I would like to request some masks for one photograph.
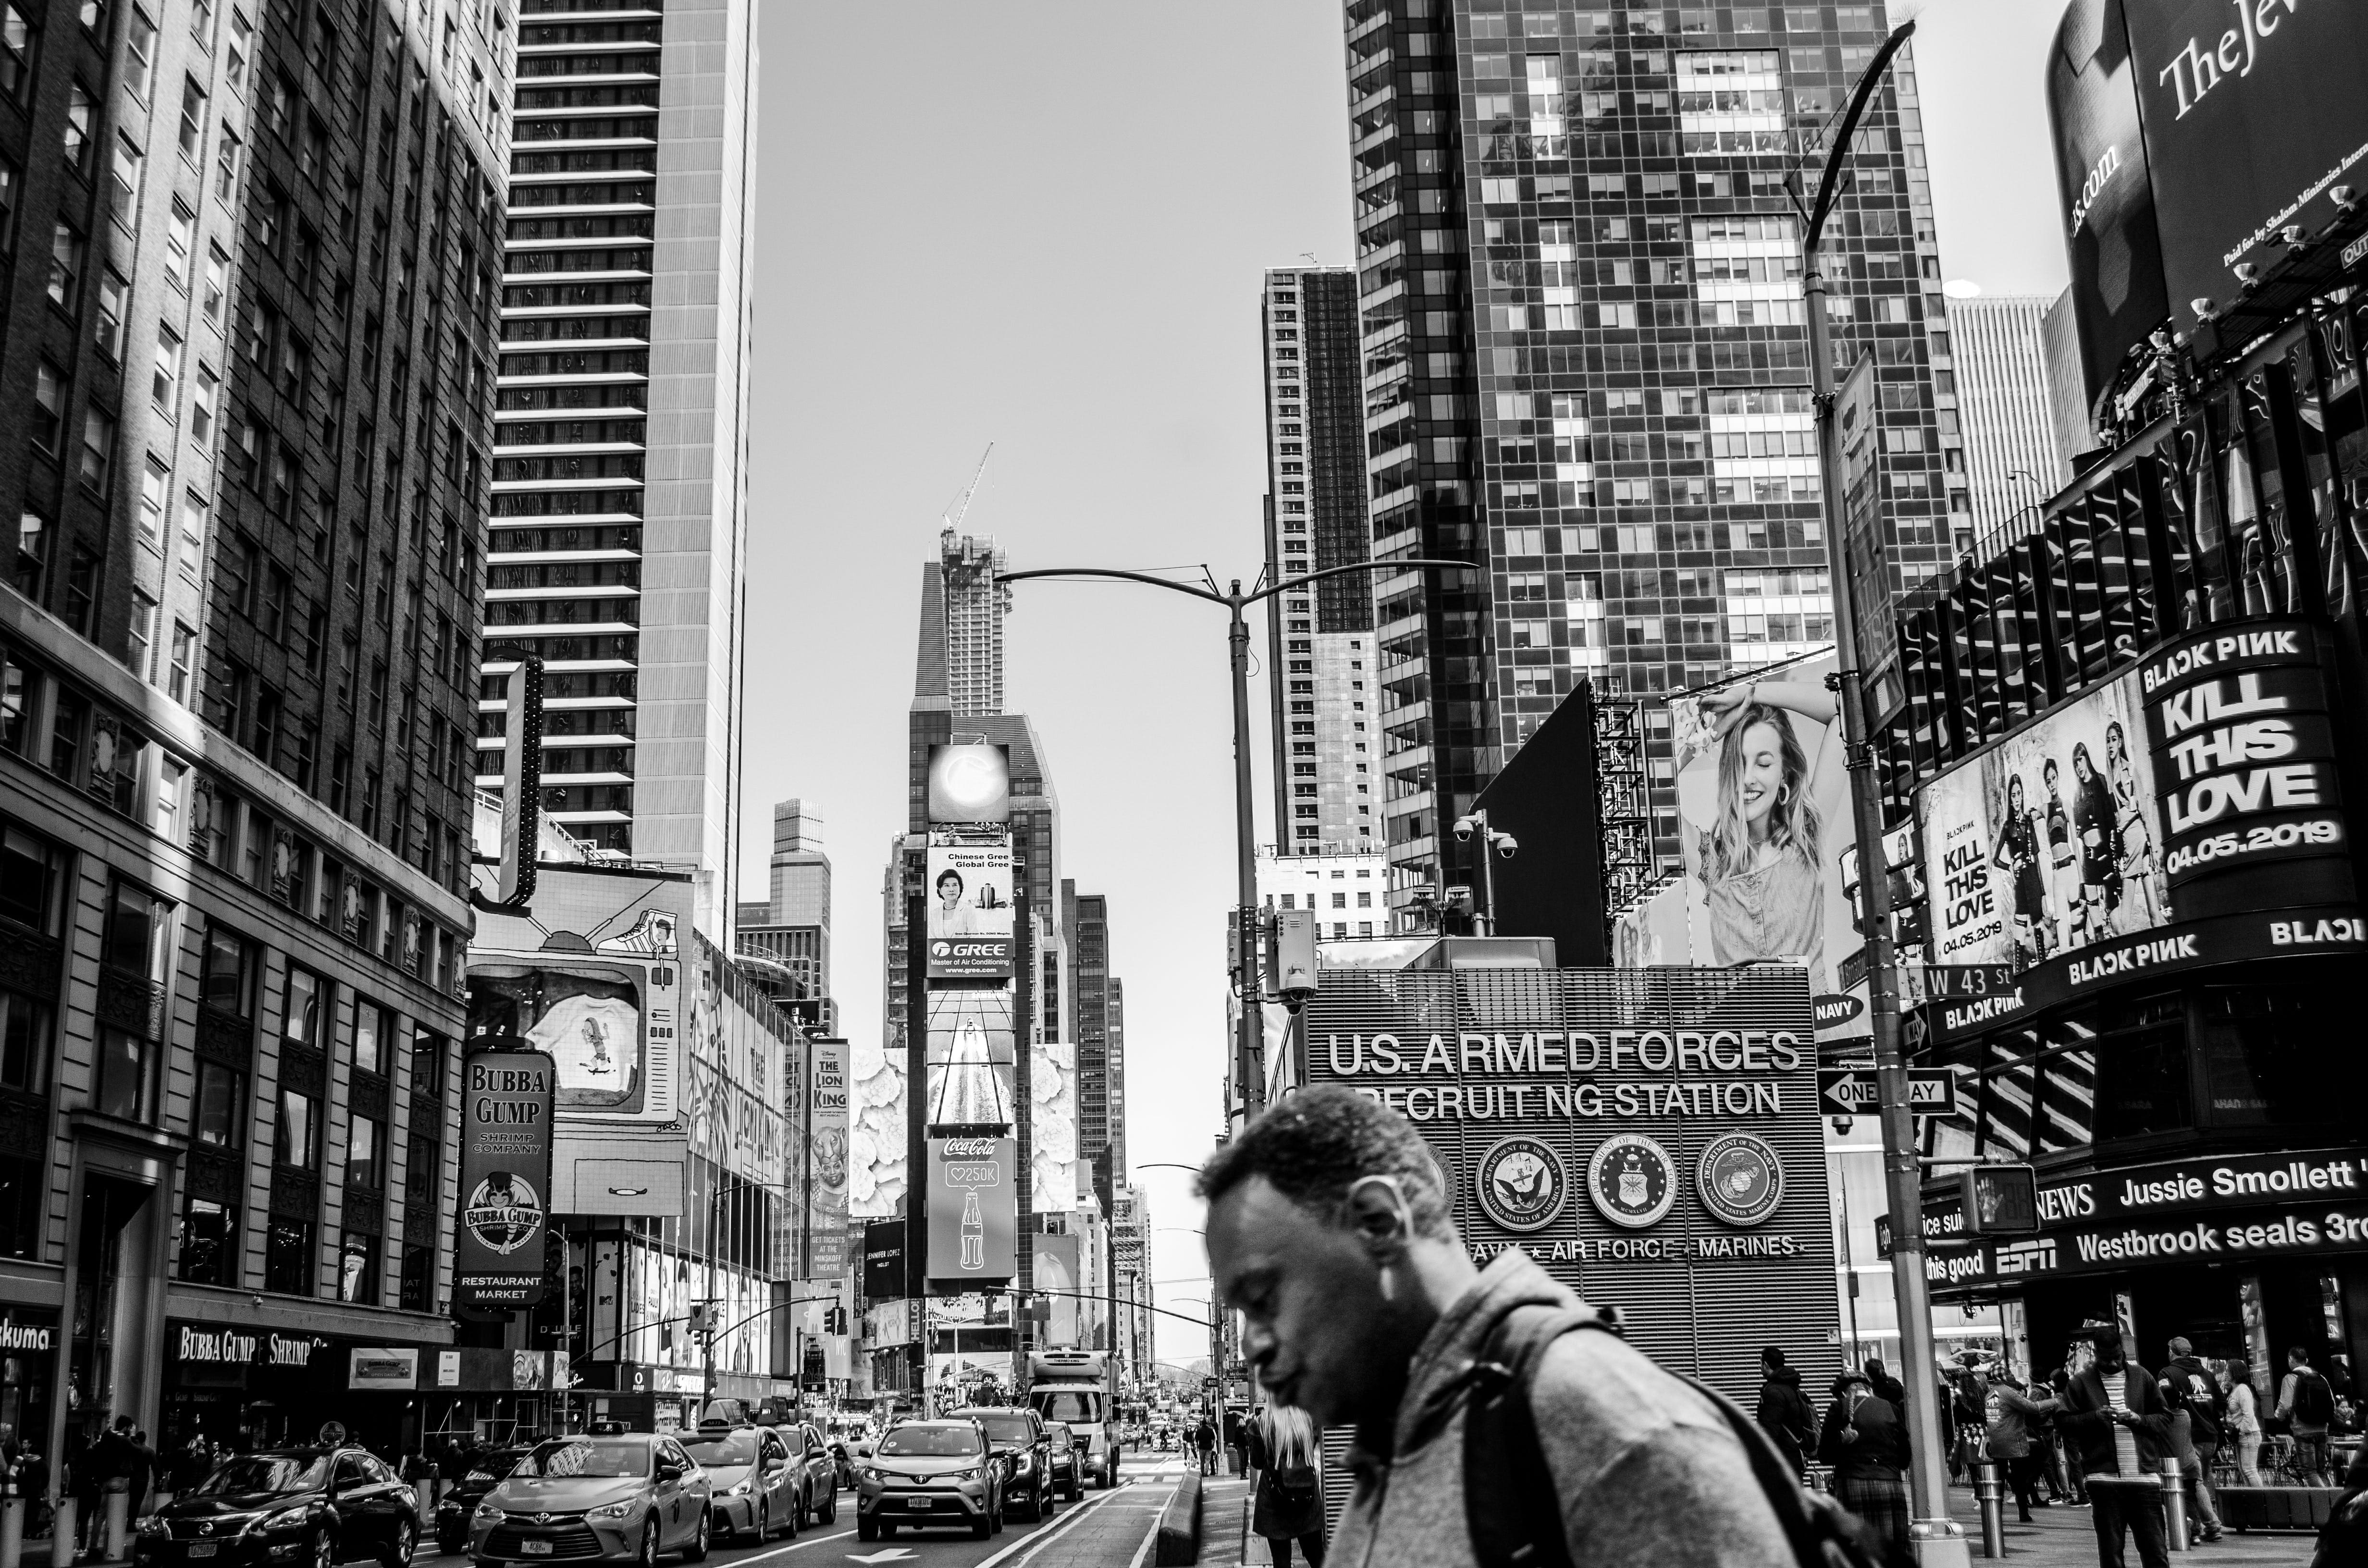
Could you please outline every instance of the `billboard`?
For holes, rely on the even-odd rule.
[[[1492,829],[1514,835],[1519,854],[1492,867],[1492,928],[1497,935],[1549,937],[1562,961],[1576,964],[1603,962],[1606,943],[1603,899],[1603,844],[1593,691],[1585,686],[1564,698],[1475,800],[1474,809],[1486,811]]]
[[[1825,652],[1669,698],[1668,704],[1684,877],[1622,918],[1617,961],[1625,966],[1689,965],[1722,968],[1770,960],[1797,961],[1808,970],[1820,1041],[1863,1038],[1870,1033],[1861,939],[1852,922],[1843,862],[1854,845],[1837,699],[1825,685],[1838,660]]]
[[[2171,313],[2155,210],[2155,190],[2140,126],[2139,81],[2144,67],[2132,56],[2121,0],[2075,0],[2063,16],[2048,62],[2046,89],[2054,135],[2059,199],[2085,383],[2084,408],[2089,408],[2113,380],[2124,354]]]
[[[847,1216],[850,1142],[848,1086],[847,1074],[848,1040],[832,1038],[811,1038],[808,1042],[811,1186],[809,1272],[816,1278],[835,1278],[848,1274]]]
[[[545,865],[529,910],[483,913],[468,960],[469,1031],[472,1037],[515,1035],[553,1059],[556,1077],[552,1205],[561,1213],[612,1216],[670,1215],[681,1212],[688,1147],[688,1010],[681,945],[689,939],[690,881],[687,877]]]
[[[1930,902],[1930,960],[1938,965],[2000,964],[2015,971],[2014,988],[1978,998],[1935,1004],[1931,1020],[1941,1038],[1964,1034],[2144,971],[2178,970],[2323,944],[2322,926],[2343,946],[2360,947],[2319,636],[2304,623],[2267,621],[2191,633],[2099,687],[2066,700],[1917,791]],[[2286,913],[2319,911],[2300,923]]]
[[[515,665],[506,687],[505,744],[501,831],[495,903],[515,908],[530,899],[536,887],[540,819],[543,709],[543,661],[539,653],[527,653]]]
[[[929,991],[928,998],[928,1028],[925,1045],[925,1123],[933,1126],[1008,1126],[1015,1122],[1018,1103],[1014,994],[1009,987]]]
[[[1081,1237],[1071,1234],[1043,1234],[1031,1237],[1032,1284],[1040,1293],[1041,1320],[1045,1325],[1045,1344],[1052,1346],[1076,1346],[1079,1343],[1081,1296],[1092,1294],[1086,1283],[1081,1283]]]
[[[2268,267],[2285,257],[2281,230],[2293,224],[2315,237],[2339,220],[2333,187],[2362,185],[2361,162],[2368,153],[2368,104],[2360,88],[2368,78],[2368,9],[2353,1],[2140,0],[2124,6],[2169,300],[2182,321],[2196,298],[2228,303],[2242,287],[2237,267]]]
[[[894,1300],[907,1296],[905,1224],[903,1220],[869,1221],[863,1227],[861,1294],[872,1301]]]
[[[1757,1387],[1759,1346],[1782,1342],[1815,1386],[1837,1370],[1839,1312],[1809,985],[1801,968],[1776,965],[1735,970],[1330,971],[1305,1009],[1309,1081],[1342,1084],[1403,1111],[1425,1141],[1475,1263],[1516,1246],[1591,1301],[1622,1308],[1632,1340],[1656,1358],[1735,1392]],[[1751,1335],[1696,1333],[1696,1324],[1753,1323]]]
[[[974,1289],[987,1283],[1008,1284],[1016,1270],[1018,1212],[1018,1143],[1009,1137],[951,1137],[928,1139],[926,1205],[928,1230],[928,1273],[933,1283],[954,1283],[956,1289]]]
[[[544,1296],[544,1254],[549,1227],[555,1064],[550,1056],[505,1039],[500,1048],[479,1051],[463,1061],[460,1178],[454,1281],[454,1304],[465,1310],[500,1313],[538,1305]]]
[[[989,743],[931,745],[928,749],[926,780],[926,821],[931,824],[1008,823],[1010,808],[1010,767],[1008,747]]]
[[[1008,830],[932,828],[927,853],[927,960],[928,980],[1008,980],[1012,976],[1015,948],[1012,846]]]

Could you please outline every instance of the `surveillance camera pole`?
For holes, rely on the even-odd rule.
[[[1804,211],[1803,277],[1815,412],[1820,455],[1825,539],[1833,589],[1839,692],[1866,931],[1873,1040],[1891,1226],[1893,1278],[1900,1339],[1900,1378],[1907,1392],[1912,1548],[1923,1568],[1954,1568],[1971,1562],[1964,1533],[1948,1516],[1947,1476],[1921,1214],[1921,1190],[1891,940],[1882,826],[1856,632],[1857,616],[1845,542],[1840,455],[1835,429],[1837,392],[1820,242],[1866,102],[1916,28],[1908,21],[1891,33],[1861,78],[1829,150],[1819,183]]]
[[[1287,577],[1245,593],[1238,578],[1220,592],[1212,580],[1206,587],[1134,571],[1093,567],[1035,569],[999,574],[1002,583],[1036,579],[1110,578],[1133,582],[1181,593],[1222,606],[1229,611],[1228,639],[1231,668],[1235,791],[1237,901],[1235,922],[1235,983],[1241,1004],[1233,1068],[1241,1091],[1245,1119],[1257,1116],[1265,1105],[1265,1062],[1258,958],[1258,897],[1255,884],[1257,846],[1252,778],[1248,695],[1249,636],[1244,612],[1248,606],[1287,590],[1299,590],[1326,578],[1353,574],[1482,570],[1473,562],[1414,558],[1354,562]]]

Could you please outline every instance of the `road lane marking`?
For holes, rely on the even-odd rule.
[[[1127,1488],[1122,1486],[1108,1492],[1101,1497],[1076,1508],[1066,1518],[1021,1539],[976,1564],[973,1568],[995,1568],[1017,1552],[1026,1550],[1028,1556],[1014,1564],[1012,1568],[1020,1568],[1045,1546],[1124,1493]]]
[[[826,1536],[819,1536],[789,1543],[743,1557],[730,1559],[729,1568],[741,1568],[742,1564],[755,1563],[790,1552],[825,1543],[852,1538],[856,1533],[852,1528]]]

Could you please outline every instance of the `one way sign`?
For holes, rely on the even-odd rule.
[[[1820,1112],[1829,1116],[1873,1115],[1878,1110],[1876,1070],[1870,1066],[1820,1069]],[[1956,1075],[1951,1069],[1910,1069],[1910,1108],[1916,1116],[1953,1114],[1957,1108]]]

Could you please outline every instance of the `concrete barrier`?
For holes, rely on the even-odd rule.
[[[1156,1568],[1189,1568],[1197,1562],[1201,1551],[1202,1478],[1197,1471],[1188,1471],[1167,1503],[1158,1520],[1154,1562]]]

